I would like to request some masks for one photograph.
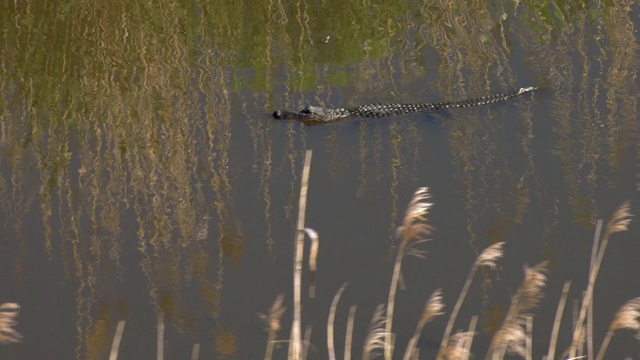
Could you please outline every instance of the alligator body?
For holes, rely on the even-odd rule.
[[[499,94],[483,97],[467,99],[449,102],[429,103],[380,103],[364,105],[352,108],[340,108],[334,109],[312,106],[308,106],[299,111],[276,111],[272,114],[275,119],[288,120],[297,120],[309,124],[318,124],[331,122],[350,117],[359,117],[378,118],[425,111],[435,111],[443,109],[463,108],[491,104],[508,100],[518,96],[539,89],[536,87],[526,87],[507,93]]]

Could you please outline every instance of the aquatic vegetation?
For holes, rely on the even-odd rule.
[[[386,359],[392,359],[397,346],[394,342],[393,321],[396,294],[404,256],[410,254],[424,259],[425,251],[414,247],[425,242],[433,229],[427,220],[428,211],[434,205],[426,201],[431,197],[427,187],[416,190],[409,204],[402,223],[396,233],[398,243],[387,303],[378,305],[372,316],[362,350],[362,360],[372,359],[383,353]],[[532,267],[525,267],[523,280],[511,299],[511,303],[501,326],[493,335],[486,359],[500,359],[514,355],[527,359],[532,359],[532,328],[534,313],[544,296],[543,290],[548,280],[548,262],[544,261]],[[605,229],[604,235],[600,236],[601,220],[597,225],[589,274],[589,278],[571,340],[571,346],[562,355],[563,359],[581,358],[586,344],[588,358],[594,358],[592,321],[584,322],[592,306],[595,282],[610,236],[627,230],[631,216],[629,204],[624,202],[612,216]],[[437,357],[442,360],[469,359],[473,354],[472,344],[478,316],[473,316],[468,329],[451,335],[454,324],[477,271],[480,267],[497,268],[497,261],[504,256],[504,242],[498,242],[488,247],[478,255],[472,266],[451,314],[445,330]],[[267,316],[260,315],[268,325],[268,339],[265,360],[273,357],[273,344],[282,341],[289,343],[288,359],[304,359],[310,344],[305,344],[300,334],[301,312],[294,315],[290,340],[277,340],[277,333],[281,328],[280,319],[285,311],[283,295],[279,295]],[[640,338],[640,296],[629,301],[616,313],[597,355],[597,359],[602,359],[612,337],[617,330],[628,329],[636,331],[636,337]],[[419,359],[419,352],[416,345],[425,326],[437,316],[442,315],[445,307],[441,290],[437,289],[430,296],[418,321],[413,335],[406,346],[403,360]],[[302,307],[300,295],[302,263],[304,212],[299,217],[298,247],[296,251],[294,293],[294,305],[297,313]],[[566,282],[562,292],[551,334],[547,359],[553,359],[556,351],[558,332],[570,284]],[[337,305],[346,287],[345,283],[337,292],[331,305],[327,327],[327,347],[330,359],[336,359],[334,340],[334,324]],[[305,163],[299,209],[305,209],[311,156],[308,152]],[[344,359],[350,359],[355,306],[352,305],[348,320]],[[314,272],[318,245],[316,240],[312,248],[314,267]],[[311,237],[318,239],[315,231]]]

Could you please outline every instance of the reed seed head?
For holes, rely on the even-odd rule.
[[[487,266],[491,268],[496,268],[496,261],[503,256],[503,250],[504,242],[498,242],[486,248],[478,257],[476,261],[476,266]]]
[[[436,289],[433,293],[429,298],[426,303],[421,317],[419,323],[418,327],[421,328],[436,317],[443,314],[444,305],[442,302],[442,294],[441,289]]]
[[[607,233],[612,234],[618,232],[626,231],[630,222],[630,217],[634,216],[630,212],[630,206],[628,202],[623,202],[620,206],[614,213],[611,218],[607,226]]]
[[[450,337],[448,343],[441,353],[444,360],[460,360],[469,359],[470,355],[467,345],[473,338],[475,332],[467,331],[469,332],[459,332],[454,335]]]
[[[268,315],[258,314],[261,319],[265,322],[267,326],[266,330],[275,334],[281,329],[280,319],[284,313],[286,309],[283,305],[284,295],[280,294],[273,303]]]
[[[371,359],[373,352],[377,349],[384,349],[386,332],[385,331],[385,324],[386,322],[384,314],[384,305],[380,304],[377,307],[370,323],[367,336],[364,343],[363,355],[363,359]]]
[[[415,192],[411,201],[405,213],[403,223],[398,230],[401,242],[405,246],[410,240],[420,240],[422,236],[430,234],[433,229],[430,225],[426,224],[427,218],[427,213],[433,204],[426,201],[431,196],[427,187],[422,187]]]
[[[19,342],[22,340],[22,335],[17,332],[13,327],[17,324],[16,318],[19,313],[20,307],[17,303],[5,303],[0,305],[0,344],[6,344],[10,343]]]
[[[614,332],[620,329],[627,329],[632,330],[636,332],[636,338],[640,340],[640,296],[629,301],[621,307],[615,315],[613,320],[610,326],[610,331]]]
[[[525,268],[525,277],[520,287],[514,296],[513,301],[503,325],[494,336],[490,346],[490,351],[494,352],[498,349],[504,348],[507,353],[516,354],[524,357],[525,351],[525,342],[526,336],[524,328],[529,311],[537,306],[543,297],[542,289],[546,284],[546,278],[545,274],[546,270],[547,262],[545,261],[531,268]]]

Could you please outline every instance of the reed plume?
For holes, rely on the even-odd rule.
[[[414,334],[410,340],[404,356],[404,360],[410,360],[423,329],[425,325],[439,315],[443,314],[442,309],[443,311],[444,306],[442,302],[442,293],[440,289],[437,289],[429,298],[425,304],[423,312],[414,332]]]
[[[459,332],[450,337],[448,342],[446,346],[440,350],[439,355],[442,359],[447,360],[464,360],[469,358],[470,354],[470,348],[469,344],[472,342],[475,332],[471,331],[467,331],[465,332]]]
[[[502,327],[497,331],[492,340],[488,355],[492,355],[492,359],[502,359],[505,353],[516,354],[523,357],[526,355],[526,350],[524,345],[526,340],[526,335],[524,327],[526,323],[526,318],[530,315],[529,311],[537,306],[543,297],[542,289],[546,284],[547,279],[545,275],[547,262],[543,262],[531,268],[525,268],[525,277],[520,287],[512,299],[512,303],[506,316]]]
[[[370,360],[373,354],[376,349],[385,349],[385,331],[384,327],[385,323],[384,310],[384,305],[381,304],[376,307],[369,326],[367,335],[364,342],[362,360]]]
[[[608,223],[604,234],[596,251],[595,261],[591,265],[588,283],[575,327],[572,342],[569,351],[569,357],[575,357],[577,349],[583,338],[584,324],[586,314],[592,300],[595,283],[610,236],[619,232],[626,231],[630,222],[631,213],[629,204],[625,201],[614,213]]]
[[[273,349],[277,336],[278,331],[281,329],[281,325],[280,320],[286,309],[283,305],[284,295],[280,293],[272,305],[268,315],[258,314],[261,319],[265,322],[267,326],[266,330],[268,333],[268,338],[267,347],[265,353],[265,360],[270,360],[272,357]]]
[[[22,340],[22,335],[13,328],[18,324],[16,318],[19,314],[20,306],[16,303],[4,303],[0,305],[0,344],[5,344],[19,342]]]
[[[610,325],[599,351],[596,360],[602,360],[612,337],[617,330],[624,329],[632,330],[636,332],[635,336],[640,341],[640,296],[629,301],[621,307],[615,315],[613,320]]]
[[[419,257],[424,257],[426,253],[413,247],[416,245],[426,241],[424,237],[432,232],[433,228],[426,223],[428,211],[433,204],[426,201],[430,196],[429,189],[425,187],[418,189],[414,194],[412,199],[405,213],[402,225],[398,228],[396,233],[400,240],[396,257],[388,298],[387,307],[384,350],[386,360],[391,360],[393,353],[392,338],[392,326],[396,292],[400,276],[402,261],[404,255],[413,255]]]
[[[450,335],[453,329],[454,324],[463,302],[466,297],[472,281],[479,267],[486,266],[493,269],[497,266],[495,262],[503,256],[503,250],[504,242],[498,242],[488,247],[478,256],[471,269],[464,284],[463,288],[458,298],[448,322],[442,339],[440,348],[441,352],[446,349],[448,344]],[[438,354],[438,359],[442,359],[441,354]]]

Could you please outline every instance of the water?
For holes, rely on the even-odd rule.
[[[342,358],[349,306],[356,305],[353,357],[358,359],[375,306],[386,303],[397,245],[393,235],[416,188],[428,186],[434,203],[427,220],[435,229],[430,242],[417,246],[428,252],[427,259],[403,258],[402,277],[406,289],[398,292],[395,309],[396,357],[401,357],[429,295],[440,287],[449,314],[477,254],[494,242],[505,241],[505,256],[494,271],[478,271],[454,328],[466,329],[472,316],[479,315],[472,352],[480,359],[503,319],[523,277],[522,266],[549,261],[548,283],[540,306],[533,310],[533,358],[546,354],[556,309],[565,280],[572,282],[560,332],[557,355],[569,345],[574,302],[586,288],[593,234],[597,218],[606,221],[622,202],[629,201],[634,214],[639,203],[638,90],[638,5],[634,2],[532,5],[518,2],[261,2],[94,3],[17,1],[0,4],[0,214],[0,301],[21,304],[16,330],[25,338],[18,344],[0,345],[0,359],[107,358],[119,320],[126,320],[119,353],[121,359],[156,357],[158,318],[164,316],[164,359],[189,358],[197,343],[200,358],[263,359],[268,337],[258,313],[266,313],[279,294],[284,294],[285,311],[278,340],[289,339],[293,307],[293,247],[304,153],[313,150],[305,224],[320,233],[316,299],[308,299],[309,272],[303,271],[302,326],[312,325],[309,359],[327,359],[326,321],[334,294],[344,282],[349,282],[337,308],[335,336],[338,358]],[[534,84],[542,90],[493,106],[379,119],[351,119],[321,127],[275,121],[269,115],[275,108],[296,110],[308,104],[342,108],[374,102],[443,101],[494,94]],[[597,351],[614,314],[625,302],[640,295],[636,261],[640,248],[637,226],[632,220],[629,231],[611,236],[594,292],[594,343]],[[448,319],[443,315],[426,326],[418,344],[422,358],[433,358]],[[628,330],[614,335],[606,358],[639,358],[640,347]],[[274,359],[285,358],[288,344],[282,341],[274,351]]]

